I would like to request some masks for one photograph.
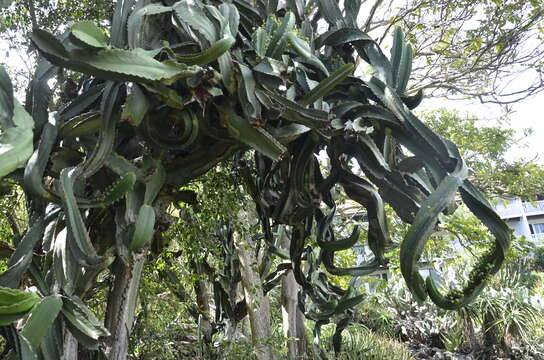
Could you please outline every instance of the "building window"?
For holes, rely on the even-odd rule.
[[[530,224],[531,232],[533,234],[540,234],[544,233],[544,223],[540,223],[538,224]]]

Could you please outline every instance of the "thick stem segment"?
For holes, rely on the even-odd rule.
[[[76,338],[69,332],[66,328],[64,332],[63,345],[63,355],[65,359],[78,359],[78,342]]]
[[[290,360],[300,359],[304,357],[307,349],[307,342],[304,324],[304,316],[297,305],[298,300],[297,295],[300,287],[294,277],[293,273],[290,269],[282,278],[281,287],[281,299],[283,326],[284,336],[287,338],[288,356]],[[281,248],[288,250],[290,245],[290,239],[282,228]]]
[[[108,338],[106,351],[108,360],[125,360],[127,357],[129,338],[133,327],[134,319],[134,315],[140,279],[145,262],[145,256],[142,254],[136,256],[133,263],[127,265],[118,260],[113,266],[114,282],[109,294],[105,320],[106,326],[112,335]]]

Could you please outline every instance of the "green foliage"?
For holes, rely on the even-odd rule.
[[[534,253],[533,254],[534,258],[533,261],[533,265],[536,271],[544,272],[544,246],[539,246],[534,249]]]
[[[402,221],[411,225],[400,245],[400,270],[417,301],[429,298],[443,308],[457,309],[472,301],[504,261],[510,242],[510,231],[468,179],[468,170],[455,145],[434,133],[410,111],[421,102],[422,93],[407,97],[406,90],[412,67],[412,49],[399,28],[395,32],[393,53],[390,58],[334,1],[324,0],[318,4],[320,11],[307,13],[288,1],[281,15],[272,7],[241,2],[217,4],[180,1],[169,6],[128,1],[116,3],[108,38],[97,25],[87,22],[73,24],[70,35],[58,36],[35,27],[30,38],[43,58],[26,105],[36,122],[36,133],[44,139],[26,168],[22,185],[29,194],[30,227],[10,260],[10,268],[2,275],[14,288],[26,272],[43,294],[63,293],[62,320],[52,323],[50,342],[57,345],[63,322],[84,348],[96,351],[102,338],[112,333],[116,341],[125,341],[136,299],[140,272],[147,255],[182,254],[181,263],[194,268],[192,286],[211,279],[214,291],[215,326],[237,324],[244,315],[244,301],[238,301],[232,287],[241,280],[233,243],[233,230],[262,231],[254,253],[265,247],[261,269],[254,269],[265,281],[264,290],[269,291],[289,268],[301,288],[298,302],[305,316],[315,322],[316,353],[321,356],[319,328],[334,320],[336,324],[332,341],[335,353],[340,353],[343,332],[352,321],[353,308],[368,296],[359,291],[359,276],[382,270],[388,263],[385,252],[390,245],[384,202],[389,204]],[[445,295],[430,277],[424,282],[418,271],[425,246],[441,219],[455,207],[457,192],[468,208],[492,234],[462,289],[450,289]],[[350,236],[338,239],[332,219],[337,205],[330,189],[339,184],[349,198],[367,208],[366,237],[355,226]],[[49,124],[49,77],[60,68],[82,73],[75,91],[61,99],[62,106]],[[82,300],[91,295],[99,274],[108,268],[114,278],[108,306],[108,331]],[[365,239],[374,257],[360,266],[339,267],[335,262],[335,251],[346,251]],[[279,247],[272,228],[280,224],[289,228],[290,250],[281,254],[290,263],[273,263],[272,254]],[[352,76],[357,63],[352,51],[340,59],[337,54],[352,47],[375,71],[368,80]],[[246,207],[255,205],[258,224],[240,224],[232,219]],[[330,167],[328,176],[322,173],[317,154],[326,147]],[[330,281],[330,276],[350,276],[345,289]],[[201,300],[195,318],[210,318]],[[8,106],[12,96],[7,82],[3,80],[4,97]],[[355,175],[349,160],[355,160],[365,175]],[[37,248],[49,260],[32,262]],[[241,182],[255,204],[249,205],[240,189]],[[330,30],[320,35],[320,20],[325,20]],[[3,124],[13,118],[9,105]],[[164,236],[169,227],[175,235]],[[176,217],[184,220],[172,227]]]
[[[368,300],[360,304],[357,308],[358,313],[356,319],[372,332],[389,337],[396,337],[397,333],[395,314],[382,303],[380,297],[371,295]],[[383,287],[383,284],[377,284],[377,290],[378,292],[383,291],[379,288]],[[371,282],[369,286],[376,285]]]
[[[35,15],[38,26],[51,30],[56,29],[59,25],[72,21],[79,21],[83,20],[94,21],[106,21],[110,19],[113,9],[113,2],[109,1],[84,1],[76,3],[69,1],[65,1],[58,3],[52,3],[48,1],[37,0],[33,2]],[[0,33],[4,37],[8,37],[13,48],[21,47],[21,40],[27,41],[27,38],[21,39],[20,35],[25,35],[32,30],[32,16],[27,2],[16,0],[12,2],[11,7],[0,8],[0,16],[3,20],[0,26]]]
[[[344,341],[342,351],[335,355],[330,351],[328,355],[330,359],[344,360],[367,359],[371,359],[410,360],[414,359],[405,345],[395,340],[374,333],[364,326],[360,325],[352,325],[345,330]],[[324,332],[323,336],[326,340],[326,349],[331,349],[332,328],[328,327],[323,330]]]
[[[539,55],[531,54],[534,47],[526,48],[526,44],[542,36],[542,15],[544,4],[541,0],[520,2],[500,1],[480,1],[476,0],[454,1],[431,0],[423,2],[412,1],[397,10],[387,12],[381,17],[374,16],[374,25],[381,20],[389,20],[396,24],[402,24],[410,40],[418,39],[415,45],[415,53],[425,64],[426,71],[420,74],[416,73],[413,80],[420,84],[417,88],[429,88],[431,94],[468,98],[478,96],[481,101],[489,102],[506,103],[522,100],[535,92],[534,84],[529,82],[527,86],[515,93],[503,88],[501,84],[507,84],[514,74],[495,73],[495,69],[499,69],[519,59],[523,64],[519,65],[529,70],[542,61]],[[478,26],[465,26],[472,21],[476,21]],[[438,7],[444,11],[437,12]]]
[[[198,258],[209,252],[218,256],[221,250],[215,236],[219,224],[232,222],[237,219],[234,215],[244,206],[241,180],[235,170],[230,164],[226,163],[202,176],[200,179],[182,188],[188,196],[186,201],[181,200],[174,205],[178,207],[177,214],[179,218],[169,230],[168,237],[172,239],[171,250],[185,249],[187,254]],[[233,226],[242,226],[234,221]]]
[[[394,337],[398,336],[423,348],[428,347],[444,348],[452,352],[460,350],[491,357],[515,353],[538,357],[542,349],[538,342],[540,321],[544,308],[540,299],[538,282],[523,259],[527,259],[527,251],[511,253],[507,264],[494,278],[489,281],[489,285],[474,302],[453,312],[443,311],[428,303],[417,305],[411,295],[399,282],[398,276],[393,274],[387,282],[379,285],[366,303],[358,308],[360,314],[357,320],[376,332]],[[466,248],[466,256],[450,262],[447,270],[442,267],[441,275],[446,287],[455,279],[464,277],[469,266],[474,260]]]
[[[503,288],[496,292],[492,291],[488,294],[482,295],[473,305],[483,320],[483,333],[494,333],[494,336],[503,341],[507,337],[515,337],[522,341],[528,341],[530,329],[534,328],[541,314],[541,309],[534,306],[531,302],[530,296],[526,288],[518,286],[510,288]]]
[[[148,264],[145,268],[142,278],[139,295],[139,304],[135,317],[135,326],[129,344],[129,354],[134,357],[144,357],[166,359],[176,359],[196,355],[201,344],[195,336],[198,334],[197,325],[192,323],[189,309],[194,303],[194,297],[190,287],[187,288],[188,294],[187,298],[178,298],[179,292],[170,290],[168,281],[159,275],[166,267],[179,275],[183,284],[191,284],[189,269],[180,264],[174,267],[165,262],[161,256],[155,263]]]
[[[459,112],[440,109],[423,113],[422,117],[429,126],[440,135],[452,141],[458,145],[461,153],[471,171],[470,177],[479,189],[490,196],[515,196],[532,199],[544,192],[544,188],[540,180],[544,175],[544,169],[530,159],[520,159],[512,161],[507,159],[507,153],[512,147],[519,142],[513,129],[509,127],[508,119],[504,119],[497,125],[491,125],[470,115],[464,115]]]

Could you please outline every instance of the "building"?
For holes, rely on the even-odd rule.
[[[501,218],[505,220],[509,227],[513,229],[516,236],[525,236],[526,239],[532,242],[536,245],[544,246],[544,200],[540,200],[532,202],[522,200],[518,198],[513,199],[508,199],[500,201],[495,205],[495,209]]]
[[[513,199],[502,199],[495,203],[495,210],[499,215],[507,224],[514,231],[514,235],[518,237],[525,236],[526,240],[530,241],[537,246],[544,246],[544,199],[532,202],[517,198]],[[420,268],[419,273],[425,278],[431,276],[440,283],[438,274],[429,262],[423,261],[419,264]],[[373,256],[367,246],[356,246],[354,250],[358,256],[356,262],[358,266]],[[354,207],[347,209],[352,211],[351,217],[361,220],[366,220],[366,214],[359,208]],[[388,275],[388,270],[382,270],[372,275],[372,277],[387,281]],[[367,289],[372,290],[372,285],[367,284]],[[461,248],[458,244],[454,244],[454,248],[457,247]]]

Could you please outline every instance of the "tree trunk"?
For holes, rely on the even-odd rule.
[[[299,286],[295,279],[291,269],[282,277],[281,290],[281,300],[284,336],[288,339],[287,344],[288,352],[288,356],[290,360],[300,359],[304,357],[307,347],[304,322],[304,317],[298,306],[298,302],[297,295],[299,290]],[[284,228],[281,231],[281,247],[288,250],[290,245],[290,239],[286,234]]]
[[[75,338],[66,328],[64,332],[63,347],[63,358],[66,359],[78,359],[78,342],[76,338]]]
[[[496,331],[496,327],[494,326],[495,320],[494,316],[490,312],[485,312],[483,321],[482,328],[484,335],[484,345],[488,348],[494,347],[494,346],[498,345],[498,337]]]
[[[235,232],[233,237],[236,250],[240,263],[242,283],[244,290],[252,335],[252,339],[255,344],[255,353],[258,360],[268,360],[273,359],[272,351],[266,343],[271,336],[270,307],[268,299],[264,294],[262,286],[262,282],[258,272],[258,266],[255,251],[255,245],[249,234],[245,233]],[[242,223],[248,224],[247,215],[244,211],[241,217]]]
[[[474,328],[474,324],[472,320],[469,315],[463,314],[461,318],[463,328],[463,332],[465,340],[462,346],[464,349],[473,351],[480,348],[480,345],[476,336],[476,333]]]
[[[296,313],[296,319],[297,317],[296,326],[297,350],[298,352],[297,354],[298,358],[296,359],[305,359],[308,351],[308,342],[306,334],[306,327],[304,321],[305,317],[297,304]]]
[[[504,335],[504,337],[502,341],[502,348],[505,354],[509,354],[511,352],[514,340],[514,336],[513,332],[509,331],[506,331]]]
[[[519,335],[518,327],[516,326],[512,326],[507,329],[506,329],[501,342],[503,351],[506,355],[511,354],[513,345],[514,345],[514,342]]]
[[[199,316],[198,321],[199,328],[202,335],[202,338],[205,344],[211,344],[213,327],[210,318],[210,310],[208,290],[206,283],[203,279],[204,273],[202,270],[202,265],[199,263],[193,263],[194,272],[198,275],[198,279],[194,283],[194,288],[196,295],[197,304],[198,312]]]
[[[230,319],[224,319],[227,321],[226,334],[226,339],[229,344],[236,341],[247,342],[247,337],[243,330],[243,323],[246,318],[247,312],[247,306],[242,309],[238,307],[241,303],[245,305],[245,298],[243,286],[240,282],[236,282],[232,281],[229,285],[228,291],[230,304],[233,309],[235,309],[235,317]]]
[[[146,258],[144,254],[139,254],[132,264],[127,266],[118,259],[113,268],[114,282],[109,294],[106,312],[106,326],[112,335],[107,340],[107,345],[106,352],[108,360],[126,360],[128,349],[128,341],[132,330],[139,284],[141,275]]]

